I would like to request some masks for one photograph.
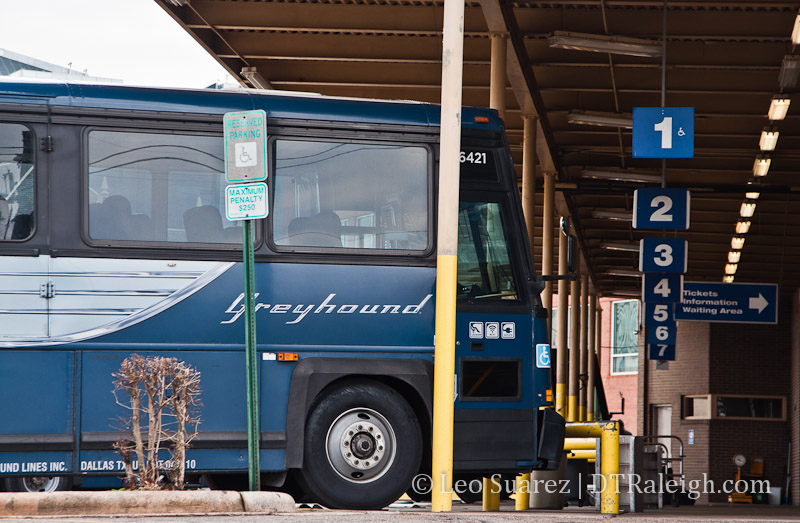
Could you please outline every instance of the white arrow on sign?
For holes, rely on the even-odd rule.
[[[758,297],[749,297],[749,309],[757,309],[759,314],[768,306],[768,302],[760,292]]]

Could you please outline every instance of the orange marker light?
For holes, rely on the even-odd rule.
[[[277,353],[277,360],[280,361],[297,361],[299,360],[298,353]]]
[[[489,117],[481,116],[477,116],[473,119],[475,123],[486,124],[490,123],[490,121]]]

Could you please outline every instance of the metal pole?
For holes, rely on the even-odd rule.
[[[619,421],[611,421],[602,426],[601,441],[601,473],[604,479],[601,494],[601,513],[606,514],[619,514],[619,470],[620,466],[619,459]]]
[[[588,379],[588,296],[588,275],[581,276],[580,305],[580,340],[579,345],[580,349],[579,360],[579,386],[578,409],[578,421],[587,421],[587,382],[581,380]]]
[[[578,421],[578,394],[579,386],[578,379],[580,356],[579,336],[580,328],[580,281],[577,279],[570,282],[570,322],[569,331],[570,335],[569,350],[569,372],[568,393],[567,422],[573,422]]]
[[[544,172],[544,185],[542,227],[542,250],[541,275],[552,275],[553,261],[553,239],[554,195],[555,173],[551,172]],[[548,281],[541,295],[543,304],[549,311],[552,307],[553,281]],[[552,314],[548,314],[547,325],[548,323],[548,341],[552,331]]]
[[[248,467],[249,487],[250,491],[260,491],[260,454],[259,450],[260,434],[258,412],[257,357],[255,308],[254,310],[254,255],[252,227],[252,220],[243,220],[243,234],[245,309],[246,322],[245,339],[247,403],[248,445]]]
[[[599,297],[597,297],[596,310],[597,317],[596,320],[596,330],[595,349],[594,354],[596,359],[598,363],[599,368],[602,364],[602,357],[601,359],[602,351],[602,309],[601,309]]]
[[[557,349],[556,360],[557,364],[556,395],[555,404],[556,412],[566,418],[568,416],[566,404],[567,363],[568,347],[568,281],[564,279],[558,281],[557,335]],[[559,248],[558,262],[559,276],[568,275],[567,254],[567,237],[560,231],[558,244]]]
[[[435,321],[435,349],[432,462],[432,512],[452,511],[452,489],[455,347],[457,240],[461,125],[464,6],[464,0],[444,0],[444,11],[442,70],[438,219],[436,300]]]
[[[503,33],[491,33],[491,40],[490,84],[490,102],[489,107],[497,110],[501,117],[505,119],[506,103],[506,85],[507,81],[506,66],[507,44],[507,35]]]
[[[597,327],[596,316],[596,295],[589,295],[588,304],[588,319],[587,370],[586,405],[586,421],[594,421],[594,408],[595,385],[596,380],[595,371],[595,358],[594,354],[596,341],[596,336],[595,331]]]
[[[532,260],[534,256],[535,234],[535,180],[536,152],[536,125],[537,121],[536,117],[530,116],[524,116],[523,121],[524,125],[523,144],[522,187],[522,203]]]

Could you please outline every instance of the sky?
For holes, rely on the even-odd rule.
[[[97,77],[121,79],[125,85],[138,85],[203,88],[216,82],[234,81],[220,65],[153,0],[0,0],[0,48],[64,67],[70,67]]]

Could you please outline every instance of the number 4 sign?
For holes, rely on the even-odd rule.
[[[690,193],[687,189],[677,188],[641,188],[634,191],[633,229],[654,229],[687,230],[690,225]]]
[[[683,292],[683,276],[679,274],[651,273],[647,273],[643,275],[643,301],[646,303],[680,303]]]

